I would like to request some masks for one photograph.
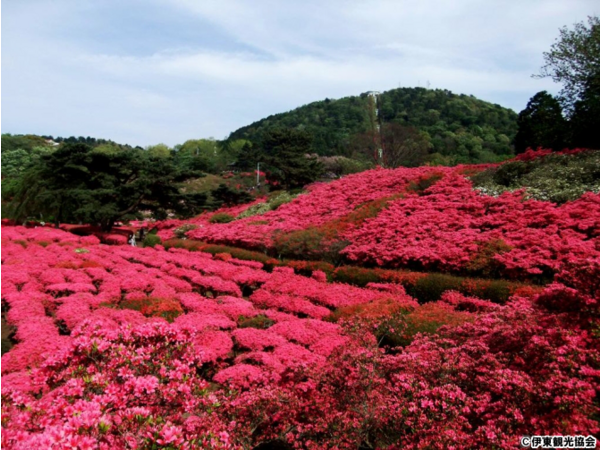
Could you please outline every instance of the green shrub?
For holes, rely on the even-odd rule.
[[[275,233],[273,239],[274,248],[280,258],[287,258],[309,260],[322,260],[337,265],[344,261],[344,256],[340,254],[342,250],[349,245],[348,241],[339,240],[331,237],[330,230],[313,227],[306,229],[283,233]]]
[[[258,315],[256,316],[247,318],[244,316],[240,316],[238,319],[238,328],[249,328],[266,329],[272,326],[275,322],[271,319],[263,315]]]
[[[236,219],[232,215],[225,213],[215,213],[209,220],[210,223],[227,223],[231,222]]]
[[[273,240],[276,252],[282,257],[302,259],[312,259],[321,255],[324,246],[325,232],[316,228],[312,227],[307,229],[294,231],[286,233],[276,233]]]
[[[13,343],[10,339],[6,338],[2,338],[1,341],[1,355],[3,355],[7,352],[13,347]]]
[[[233,257],[240,260],[255,261],[260,262],[264,265],[264,269],[270,271],[274,267],[282,265],[280,261],[265,254],[260,252],[233,247],[215,244],[208,244],[210,245],[203,244],[198,250],[215,255],[219,253],[228,253]]]
[[[20,245],[24,248],[27,248],[28,244],[26,240],[22,240],[18,239],[17,240],[13,240],[13,243]]]
[[[290,202],[300,195],[300,194],[291,195],[290,193],[284,191],[278,195],[270,199],[268,203],[271,210],[275,210],[282,205]]]
[[[301,194],[295,194],[293,195],[288,192],[284,191],[275,193],[269,198],[267,202],[258,203],[250,207],[238,215],[238,219],[255,216],[256,215],[261,215],[278,208],[282,205],[290,202]]]
[[[371,282],[381,282],[383,281],[375,270],[362,268],[353,266],[341,266],[336,269],[333,274],[333,280],[340,282],[355,285],[361,287],[365,286]]]
[[[511,294],[511,283],[503,280],[491,280],[487,286],[483,288],[481,292],[478,296],[481,298],[487,299],[495,303],[502,304],[506,303]]]
[[[186,237],[186,233],[192,230],[197,228],[197,226],[192,224],[184,224],[173,231],[174,235],[179,239],[185,239]]]
[[[419,195],[423,194],[425,190],[432,186],[444,176],[440,173],[435,173],[431,175],[411,182],[410,182],[407,188],[407,191],[414,192]]]
[[[163,242],[159,236],[153,234],[149,234],[147,235],[146,235],[143,241],[143,247],[156,247],[154,246],[159,245]]]
[[[465,280],[461,277],[433,273],[417,280],[416,284],[408,289],[408,293],[417,299],[421,303],[431,302],[439,300],[444,292],[450,290],[461,291],[461,288]]]
[[[519,161],[515,161],[506,163],[497,168],[493,176],[493,180],[497,185],[508,187],[518,185],[519,180],[532,169],[531,164]]]
[[[471,177],[474,186],[484,194],[497,196],[503,192],[526,188],[527,197],[561,204],[578,198],[586,192],[600,192],[600,150],[592,150],[571,154],[552,154],[527,162],[514,161],[506,163],[496,168],[491,168]]]
[[[238,220],[239,219],[250,217],[257,215],[261,215],[271,210],[270,206],[268,202],[262,202],[251,206],[237,216]]]
[[[509,251],[514,248],[501,239],[494,239],[487,242],[481,243],[477,251],[466,266],[468,271],[488,277],[492,277],[500,275],[500,271],[505,267],[493,257]]]
[[[334,265],[323,261],[313,261],[291,260],[287,260],[282,263],[286,266],[294,268],[295,272],[298,274],[306,276],[311,276],[313,272],[318,270],[324,272],[330,279],[335,269]]]
[[[210,192],[212,197],[214,198],[219,205],[226,206],[232,206],[247,203],[252,201],[252,196],[246,192],[241,190],[237,190],[232,188],[224,183],[221,183],[218,187]]]

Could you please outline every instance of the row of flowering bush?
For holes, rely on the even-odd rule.
[[[587,193],[577,200],[560,206],[547,202],[523,199],[521,192],[505,193],[497,197],[484,196],[473,190],[470,182],[460,175],[451,175],[429,188],[424,196],[400,199],[393,202],[375,218],[367,220],[363,226],[345,237],[351,244],[342,251],[352,260],[388,266],[415,266],[427,269],[433,268],[450,271],[461,271],[480,264],[477,258],[487,257],[497,264],[500,275],[518,277],[523,271],[532,275],[557,273],[568,261],[581,260],[600,255],[600,194]],[[491,244],[497,249],[489,252]]]
[[[209,224],[211,214],[206,214],[190,221],[196,228],[188,232],[187,236],[195,239],[244,246],[250,248],[261,248],[272,245],[273,232],[280,231],[286,232],[305,229],[310,226],[320,226],[332,220],[342,218],[362,205],[403,191],[412,180],[440,170],[436,168],[418,168],[416,169],[380,169],[347,176],[332,183],[317,183],[308,187],[308,193],[300,196],[274,210],[261,215],[259,221],[254,217],[241,218],[228,224]],[[182,223],[160,225],[159,237],[166,239],[173,237],[173,225],[177,226]],[[222,211],[236,216],[243,211],[243,207],[238,207],[240,212],[229,209]]]
[[[226,223],[211,223],[212,214],[205,214],[188,222],[159,223],[159,234],[163,240],[175,237],[180,229],[179,237],[252,249],[267,250],[270,254],[295,259],[324,259],[337,265],[344,259],[362,265],[376,265],[380,267],[449,272],[456,274],[547,281],[569,262],[598,256],[600,251],[600,193],[589,192],[577,199],[561,205],[527,198],[523,191],[506,192],[496,197],[486,195],[474,189],[468,177],[482,170],[485,166],[460,166],[455,168],[422,167],[418,168],[376,169],[348,176],[330,183],[318,183],[309,187],[307,194],[262,215],[258,221],[253,217],[242,218]],[[541,158],[547,151],[528,152],[523,158]],[[234,210],[222,210],[235,218],[244,207]]]
[[[314,278],[295,275],[292,269],[275,269],[273,273],[265,272],[259,262],[240,260],[225,254],[215,255],[172,248],[169,252],[159,248],[107,247],[99,244],[96,237],[80,237],[55,229],[26,229],[19,227],[4,227],[3,232],[2,263],[3,280],[2,299],[8,324],[16,327],[16,346],[3,357],[2,373],[24,372],[40,363],[43,354],[53,351],[68,342],[67,335],[86,319],[94,318],[102,321],[112,328],[126,324],[143,324],[147,318],[154,320],[164,319],[199,330],[233,330],[241,319],[262,315],[275,322],[292,320],[297,327],[303,321],[312,319],[326,327],[330,325],[319,322],[338,306],[369,302],[384,297],[413,308],[417,304],[404,293],[389,293],[369,288],[363,289],[343,284],[334,284],[325,289],[326,276],[316,274]],[[215,358],[227,356],[232,347],[231,338],[213,341]]]
[[[96,238],[75,236],[59,230],[2,227],[2,302],[5,321],[16,328],[14,347],[2,357],[2,447],[12,449],[49,448],[108,449],[137,448],[251,448],[265,441],[311,448],[514,448],[522,434],[587,434],[600,432],[597,422],[600,357],[597,341],[600,259],[587,259],[566,265],[551,286],[528,297],[514,296],[505,306],[455,292],[445,292],[438,301],[419,306],[398,283],[376,282],[360,287],[328,282],[325,273],[316,269],[310,277],[296,275],[293,268],[280,267],[264,272],[261,263],[182,249],[111,247],[99,244]]]

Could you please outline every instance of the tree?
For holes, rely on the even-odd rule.
[[[582,98],[590,80],[595,84],[600,82],[596,74],[600,72],[600,18],[596,16],[588,16],[587,25],[583,22],[576,23],[571,31],[566,27],[561,28],[559,37],[548,52],[544,52],[545,65],[541,69],[540,74],[534,77],[550,77],[556,82],[562,83],[563,87],[560,94],[562,103],[569,115],[573,112],[574,104]]]
[[[423,164],[428,156],[431,144],[426,133],[420,131],[414,127],[401,125],[394,123],[387,123],[382,126],[383,160],[384,167],[393,168],[402,166],[409,167],[416,167]]]
[[[175,146],[177,164],[185,168],[191,168],[195,170],[200,170],[211,173],[218,173],[226,168],[227,164],[231,163],[232,159],[228,152],[223,151],[223,145],[212,138],[207,139],[192,139],[188,140],[182,144]]]
[[[151,156],[158,157],[167,158],[171,157],[171,150],[166,144],[160,143],[155,145],[149,146],[145,149]]]
[[[571,133],[571,145],[574,147],[600,149],[600,111],[600,71],[589,79],[582,94],[581,99],[575,103],[573,113],[570,121]]]
[[[253,199],[251,195],[244,191],[234,190],[222,182],[217,188],[211,191],[211,196],[215,199],[219,206],[232,206],[249,202]]]
[[[53,217],[57,224],[62,221],[82,222],[100,225],[103,230],[109,231],[117,220],[141,210],[152,210],[158,218],[166,217],[166,210],[171,210],[183,216],[197,214],[206,202],[205,194],[183,194],[177,186],[178,182],[200,174],[184,171],[174,165],[171,158],[153,155],[141,149],[127,148],[116,151],[112,148],[93,148],[85,144],[78,143],[64,145],[53,153],[42,155],[37,162],[24,172],[11,204],[12,215],[19,220],[31,215],[42,214]]]
[[[427,159],[431,145],[428,135],[414,127],[401,125],[397,123],[384,123],[381,128],[381,136],[378,136],[379,132],[375,131],[359,134],[352,139],[351,145],[354,149],[355,153],[360,154],[375,164],[379,164],[389,168],[394,168],[402,166],[409,167],[415,167],[423,164]],[[379,153],[380,146],[382,150],[380,158]]]
[[[235,168],[239,170],[256,170],[257,164],[263,159],[262,154],[259,150],[257,146],[253,146],[251,142],[246,141],[240,150],[235,163]]]
[[[565,118],[563,117],[561,105],[556,99],[545,91],[541,91],[534,95],[529,101],[525,109],[521,111],[517,119],[518,127],[518,131],[515,140],[515,153],[522,153],[529,147],[535,148],[539,147],[550,148],[557,150],[562,149],[565,145],[565,136],[567,125]]]
[[[316,158],[309,156],[311,148],[311,135],[302,130],[281,128],[270,130],[264,134],[260,151],[263,165],[268,172],[268,179],[278,182],[283,188],[298,188],[315,181],[324,170]]]

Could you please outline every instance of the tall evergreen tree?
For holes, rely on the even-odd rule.
[[[571,145],[574,147],[600,149],[600,71],[598,73],[590,77],[586,84],[580,100],[575,103],[572,117],[570,121],[571,135]]]
[[[309,155],[312,139],[310,134],[302,130],[281,128],[270,130],[264,134],[261,147],[261,155],[264,166],[269,173],[269,179],[277,182],[285,188],[298,188],[315,181],[321,174],[323,170],[322,166],[315,157]]]
[[[166,217],[165,210],[170,210],[185,216],[199,213],[206,200],[205,194],[185,194],[180,191],[176,183],[192,176],[198,176],[198,173],[185,172],[175,166],[171,158],[153,155],[141,149],[127,148],[116,151],[112,149],[94,148],[82,143],[64,145],[53,153],[44,155],[24,173],[11,204],[13,216],[18,219],[41,213],[53,217],[56,222],[66,221],[81,222],[100,225],[105,230],[110,230],[116,221],[125,216],[141,210],[152,210],[159,217]]]
[[[562,114],[562,109],[560,103],[551,95],[545,91],[541,91],[534,95],[530,100],[524,110],[520,112],[517,120],[518,126],[518,130],[515,139],[515,153],[522,153],[529,147],[535,148],[539,147],[550,148],[557,150],[562,149],[566,144],[565,139],[567,124],[565,119]]]

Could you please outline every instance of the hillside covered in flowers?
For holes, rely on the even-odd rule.
[[[600,200],[599,152],[574,151],[563,155],[551,156],[547,150],[528,152],[501,166],[505,172],[533,170],[526,165],[547,158],[560,158],[554,164],[561,167],[575,160],[570,178],[582,177],[581,168],[586,167],[592,182],[566,201],[559,203],[539,199],[525,188],[505,188],[492,195],[473,185],[472,177],[498,167],[493,165],[378,169],[351,175],[330,183],[318,183],[310,186],[305,193],[271,211],[258,210],[260,214],[248,215],[256,203],[204,214],[189,221],[166,221],[158,224],[159,236],[164,240],[184,235],[191,239],[261,250],[274,255],[321,259],[331,258],[332,253],[341,260],[360,265],[446,272],[458,274],[499,276],[514,279],[550,279],[571,261],[598,255]],[[570,191],[561,186],[531,191],[542,196]],[[214,222],[213,217],[231,214],[231,221],[224,223]],[[568,179],[563,182],[576,188],[576,180]],[[564,173],[553,174],[559,184]],[[548,164],[540,167],[540,171],[555,167]]]
[[[536,199],[522,189],[508,189],[494,197],[474,188],[473,176],[496,166],[465,166],[453,168],[378,169],[311,186],[307,192],[265,213],[266,199],[204,215],[187,222],[169,221],[156,224],[164,244],[146,248],[101,244],[98,238],[50,228],[2,227],[2,319],[14,346],[2,356],[2,447],[12,449],[51,448],[101,449],[288,448],[325,449],[516,448],[522,435],[593,435],[599,433],[600,350],[599,346],[600,256],[600,195],[592,191],[560,204]],[[346,272],[394,273],[420,280],[431,270],[444,277],[461,275],[464,288],[448,289],[424,283],[409,294],[398,278],[343,284],[339,273],[319,270],[333,265],[318,258],[344,259]],[[200,240],[314,260],[289,263],[267,255],[260,261],[236,258],[233,252],[207,252],[190,244]],[[468,286],[502,277],[522,281],[500,301]],[[217,213],[235,218],[226,224],[211,220]],[[423,295],[424,289],[437,290],[435,295]]]

